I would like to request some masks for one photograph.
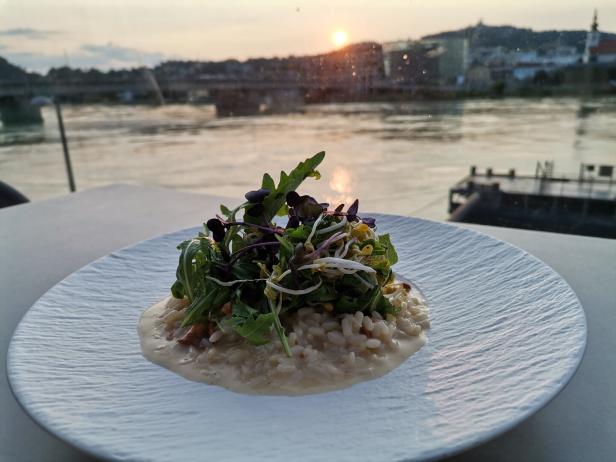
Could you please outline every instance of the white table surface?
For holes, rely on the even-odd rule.
[[[68,275],[88,263],[117,249],[157,235],[200,224],[216,212],[220,202],[230,202],[222,198],[153,188],[116,185],[0,210],[0,409],[0,461],[87,461],[94,460],[50,436],[25,414],[11,395],[6,378],[6,352],[13,330],[28,308],[47,290]],[[452,461],[604,461],[615,459],[616,448],[616,240],[612,240],[473,225],[467,226],[519,246],[546,262],[565,278],[579,297],[585,309],[589,330],[586,354],[578,371],[570,383],[549,405],[516,428],[488,443],[448,459]]]

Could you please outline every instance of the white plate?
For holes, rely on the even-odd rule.
[[[568,284],[548,266],[520,249],[479,233],[444,224],[394,216],[376,216],[379,230],[390,232],[401,259],[394,269],[415,283],[428,299],[432,322],[427,345],[392,373],[343,390],[301,397],[247,396],[187,380],[142,358],[136,327],[142,311],[165,296],[174,277],[178,255],[176,244],[197,232],[193,228],[149,240],[114,253],[79,270],[51,289],[29,310],[16,331],[8,353],[9,380],[16,397],[35,420],[58,437],[96,456],[116,460],[163,461],[177,460],[250,461],[357,461],[423,460],[447,455],[486,441],[512,427],[541,408],[560,391],[573,374],[583,355],[586,337],[586,323],[582,307]]]

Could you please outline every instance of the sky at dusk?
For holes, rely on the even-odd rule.
[[[616,0],[542,0],[495,1],[491,0],[384,0],[380,1],[270,0],[30,0],[0,0],[0,55],[30,70],[45,71],[54,66],[93,67],[104,69],[156,64],[165,59],[191,59],[208,60],[312,54],[332,50],[336,45],[332,38],[336,32],[344,31],[349,43],[371,40],[380,42],[419,37],[431,33],[460,28],[477,23],[481,19],[488,25],[511,25],[539,30],[556,29],[589,29],[594,7],[598,9],[600,30],[616,32]]]

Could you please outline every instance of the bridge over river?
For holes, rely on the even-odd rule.
[[[40,108],[32,106],[30,102],[35,96],[47,96],[61,101],[74,102],[125,102],[140,101],[161,104],[166,100],[181,101],[196,100],[215,103],[219,115],[242,114],[256,112],[266,102],[274,106],[286,104],[295,105],[303,102],[303,95],[313,87],[295,82],[272,82],[241,80],[179,80],[157,81],[152,77],[143,81],[95,82],[41,83],[26,85],[22,82],[0,84],[0,113],[4,124],[43,121],[40,117]]]
[[[419,86],[401,85],[386,81],[367,79],[316,79],[307,81],[291,80],[269,80],[214,78],[188,79],[155,79],[153,74],[145,73],[142,81],[61,82],[55,83],[44,82],[27,84],[23,82],[0,82],[0,115],[5,125],[24,123],[42,123],[40,108],[29,104],[35,96],[47,96],[59,101],[74,102],[130,102],[139,101],[161,104],[166,101],[185,102],[192,101],[214,103],[219,116],[256,114],[265,109],[272,111],[290,111],[308,102],[326,101],[332,97],[344,100],[361,98],[371,94],[406,93],[411,94],[420,90]]]

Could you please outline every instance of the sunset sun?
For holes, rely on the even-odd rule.
[[[347,43],[348,37],[346,31],[342,30],[338,30],[334,32],[332,36],[332,40],[335,45],[339,47],[344,45]]]

